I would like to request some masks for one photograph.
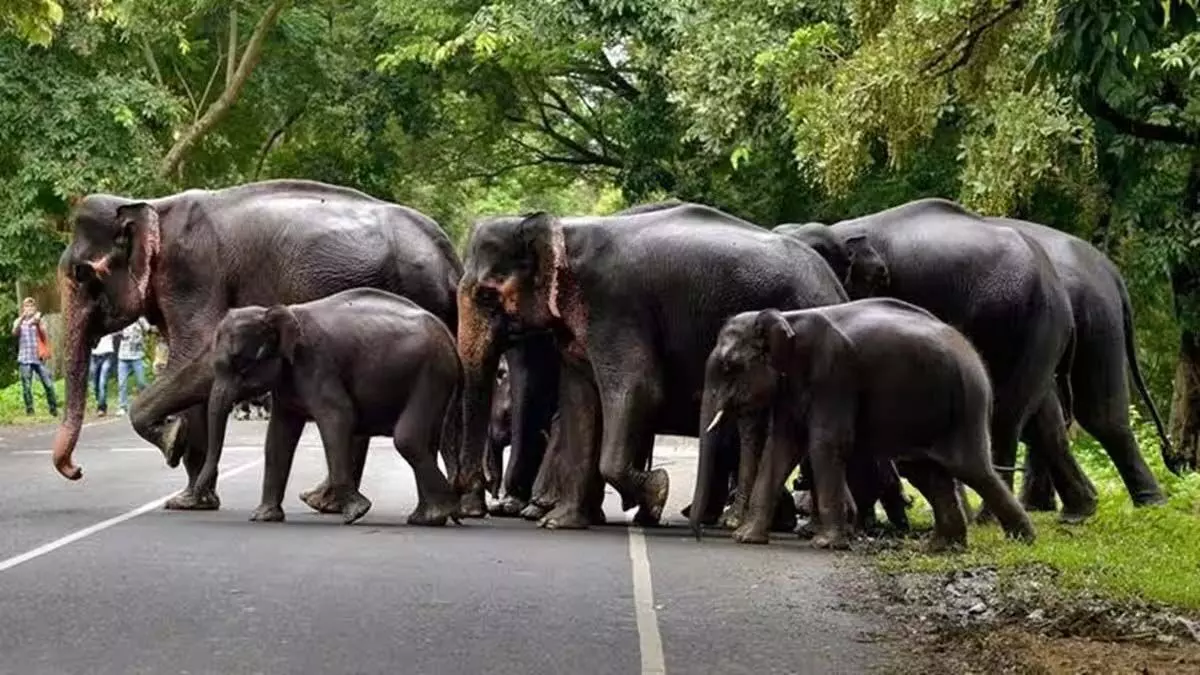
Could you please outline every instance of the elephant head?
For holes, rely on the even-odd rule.
[[[65,417],[54,440],[53,464],[66,479],[79,480],[83,471],[73,463],[73,451],[78,439],[86,406],[88,358],[90,350],[103,335],[122,329],[144,315],[155,316],[153,279],[159,254],[161,237],[158,212],[152,204],[106,195],[90,195],[77,202],[72,214],[73,238],[58,262],[57,279],[66,328],[65,351],[67,357]]]
[[[791,346],[796,334],[790,324],[781,313],[774,309],[760,312],[744,312],[729,319],[719,332],[716,343],[706,362],[700,422],[701,430],[699,468],[689,517],[692,529],[699,537],[701,517],[708,507],[708,489],[717,460],[717,427],[730,417],[761,415],[771,406],[783,376],[788,372]]]
[[[561,224],[549,214],[540,212],[524,217],[497,218],[478,223],[467,245],[463,275],[458,286],[458,348],[464,371],[463,422],[464,435],[456,486],[460,492],[474,491],[484,486],[482,464],[499,356],[513,341],[525,336],[552,330],[561,323],[560,284],[566,271],[565,246]]]
[[[210,491],[215,480],[225,436],[228,418],[236,404],[240,401],[268,393],[278,380],[284,367],[294,361],[303,336],[298,322],[292,311],[280,304],[271,307],[251,306],[230,310],[218,325],[209,356],[214,377],[208,400],[208,445],[205,463],[196,482],[197,490]]]
[[[798,239],[812,248],[825,259],[841,282],[851,300],[856,300],[881,294],[889,287],[890,277],[885,260],[864,234],[843,235],[831,227],[818,223],[779,225],[774,231]]]

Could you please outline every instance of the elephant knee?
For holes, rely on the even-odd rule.
[[[625,481],[632,469],[622,458],[609,456],[607,454],[601,457],[599,465],[600,473],[604,480],[615,487],[621,486]]]

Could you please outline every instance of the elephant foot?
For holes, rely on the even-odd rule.
[[[634,518],[634,522],[639,525],[657,525],[660,521],[669,491],[669,474],[663,469],[659,468],[650,471],[642,487],[641,503],[638,511]]]
[[[171,468],[178,467],[186,453],[187,448],[186,439],[186,434],[182,433],[184,429],[184,420],[180,417],[168,418],[164,426],[159,445],[160,450],[163,454],[167,464]]]
[[[524,500],[508,495],[498,503],[488,509],[489,514],[496,517],[511,518],[519,517],[528,504]]]
[[[817,536],[817,531],[816,526],[811,519],[801,523],[794,529],[794,533],[802,540],[810,540]]]
[[[372,502],[359,492],[355,491],[346,497],[343,506],[342,513],[343,523],[347,525],[351,524],[363,517],[371,508]]]
[[[980,509],[974,518],[975,525],[987,525],[996,524],[998,520],[994,514],[984,504]]]
[[[926,553],[941,553],[962,552],[966,550],[966,541],[965,536],[946,536],[935,533],[929,540],[925,547]]]
[[[278,505],[261,504],[251,515],[249,520],[253,522],[285,522],[285,515],[283,509]]]
[[[737,528],[733,533],[731,538],[736,542],[742,544],[769,544],[769,536],[764,528],[755,527],[748,523],[746,523]]]
[[[817,549],[846,550],[850,548],[850,542],[849,538],[844,531],[835,530],[833,531],[819,532],[814,536],[810,542],[810,546]]]
[[[338,514],[343,512],[343,505],[330,488],[327,481],[322,481],[319,485],[299,493],[299,499],[316,512],[324,514]]]
[[[1094,515],[1097,509],[1097,503],[1093,501],[1082,505],[1069,507],[1065,506],[1059,516],[1058,522],[1069,525],[1076,525],[1084,523]]]
[[[488,515],[488,511],[482,487],[462,494],[460,498],[459,511],[460,516],[464,518],[483,518]]]
[[[429,503],[420,503],[414,511],[408,516],[407,521],[408,525],[437,527],[446,525],[448,520],[453,519],[456,523],[460,522],[456,512],[458,501],[452,496]]]
[[[591,525],[603,525],[607,524],[607,517],[601,505],[597,505],[588,509],[588,517]]]
[[[741,526],[743,519],[743,510],[732,506],[725,510],[716,524],[718,528],[733,530],[737,530]]]
[[[1168,500],[1160,491],[1155,490],[1140,492],[1132,496],[1133,503],[1135,507],[1160,506],[1167,504]]]
[[[791,532],[796,528],[798,517],[790,498],[781,501],[775,512],[772,523],[771,530],[775,532]]]
[[[520,513],[520,517],[526,520],[537,521],[541,520],[549,510],[545,507],[531,501]]]
[[[209,491],[199,495],[191,488],[187,488],[165,502],[164,508],[168,510],[198,511],[219,510],[220,504],[219,498],[214,491]]]
[[[567,505],[561,505],[556,507],[544,516],[538,523],[539,527],[552,530],[559,529],[587,529],[591,523],[580,508]]]

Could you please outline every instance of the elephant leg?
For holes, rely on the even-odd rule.
[[[439,447],[442,424],[454,401],[453,386],[448,387],[436,378],[423,376],[416,384],[409,398],[409,402],[397,421],[393,434],[393,441],[397,450],[413,469],[418,491],[418,505],[406,520],[410,525],[443,526],[450,517],[457,521],[458,496],[438,466],[435,449]]]
[[[732,496],[732,502],[723,515],[718,513],[721,526],[735,531],[744,521],[759,468],[759,464],[766,438],[766,417],[760,416],[739,416],[736,440],[729,431],[730,425],[725,425],[714,431],[724,435],[719,439],[717,465],[708,494],[710,507],[723,505],[727,500],[721,497],[729,492],[728,485],[731,472],[736,474],[737,483]],[[731,446],[735,441],[738,447],[737,462],[734,467],[730,461],[721,461],[724,457],[734,455],[726,446]],[[711,523],[709,519],[714,514],[708,513],[701,519],[701,523],[707,525]],[[781,518],[775,518],[775,525],[779,524]]]
[[[966,505],[960,501],[959,493],[950,474],[940,466],[928,461],[912,462],[908,475],[913,484],[929,503],[934,515],[934,532],[927,548],[932,552],[965,549],[967,542],[967,527],[965,509]],[[1001,482],[1002,489],[1007,490]]]
[[[324,514],[342,514],[343,504],[332,489],[328,474],[319,484],[300,493],[298,498],[315,511]],[[353,441],[354,452],[353,476],[355,488],[360,487],[369,447],[370,436],[356,436]]]
[[[993,469],[982,462],[952,464],[946,467],[950,474],[979,494],[985,504],[996,516],[1008,536],[1017,539],[1028,541],[1034,540],[1034,528],[1028,514]],[[961,456],[971,456],[965,453]]]
[[[1053,512],[1057,507],[1053,481],[1049,467],[1043,458],[1043,453],[1031,451],[1039,437],[1044,437],[1048,432],[1037,427],[1039,421],[1036,417],[1028,422],[1022,437],[1027,447],[1021,484],[1021,502],[1027,510]]]
[[[791,469],[799,459],[799,449],[793,436],[784,429],[785,425],[776,423],[772,425],[759,462],[754,484],[751,490],[745,521],[733,532],[733,539],[739,543],[750,543],[765,544],[769,542],[769,533],[781,487]],[[818,481],[821,474],[818,470]]]
[[[603,495],[603,484],[598,469],[599,447],[598,393],[588,372],[582,367],[564,364],[560,381],[560,394],[559,425],[556,442],[552,443],[557,459],[556,466],[549,477],[550,485],[546,491],[554,496],[553,505],[538,522],[539,527],[550,529],[585,529],[592,523],[589,502],[594,502],[597,486]]]
[[[1121,359],[1121,380],[1113,386],[1103,386],[1103,382],[1092,383],[1093,389],[1075,389],[1075,402],[1076,418],[1080,426],[1097,440],[1104,448],[1117,469],[1135,506],[1159,505],[1167,502],[1165,496],[1142,456],[1129,424],[1129,400],[1124,377],[1124,360]]]
[[[305,423],[304,417],[290,412],[286,413],[279,411],[272,415],[268,423],[265,446],[265,461],[260,504],[250,517],[251,521],[279,522],[285,519],[282,503],[297,445],[304,429]]]
[[[1060,520],[1070,523],[1081,523],[1095,513],[1098,500],[1097,493],[1094,486],[1071,453],[1058,397],[1053,393],[1049,393],[1035,411],[1030,426],[1032,444],[1028,447],[1030,454],[1038,456],[1035,462],[1044,462],[1055,488],[1061,497],[1063,505]]]
[[[561,374],[560,357],[550,336],[537,336],[525,340],[507,353],[510,367],[510,391],[512,400],[511,421],[511,448],[508,466],[504,472],[504,499],[501,503],[503,515],[516,515],[532,498],[533,488],[546,457],[548,435],[557,406]]]
[[[201,427],[205,427],[207,420],[201,415],[194,417],[191,429],[187,429],[186,415],[206,403],[213,381],[213,373],[207,358],[201,356],[186,361],[186,365],[174,370],[167,370],[133,400],[129,412],[130,423],[140,437],[159,448],[170,466],[175,467],[182,459],[189,444],[188,439],[198,420]]]
[[[899,471],[893,462],[882,462],[878,465],[880,472],[880,500],[890,523],[897,532],[907,532],[910,528],[907,512],[910,502],[905,495]],[[967,503],[963,501],[963,507],[966,508]]]
[[[642,337],[635,334],[618,340],[610,335],[604,343],[622,346],[604,351],[609,361],[594,360],[593,367],[599,390],[602,417],[600,467],[601,475],[620,495],[624,512],[637,506],[634,522],[640,525],[653,525],[660,521],[669,491],[669,477],[664,469],[644,470],[636,465],[637,458],[647,456],[654,442],[655,420],[660,411],[664,392],[654,354]]]
[[[360,493],[354,482],[354,411],[347,405],[348,393],[327,388],[319,402],[319,412],[314,417],[325,451],[330,488],[342,506],[343,524],[351,524],[365,515],[372,506],[370,500]]]
[[[180,436],[175,439],[174,444],[183,444],[183,462],[187,476],[187,487],[164,504],[164,508],[170,510],[217,510],[221,506],[216,491],[216,476],[207,492],[202,492],[196,488],[196,482],[204,465],[207,451],[207,404],[201,404],[187,409],[178,425]]]

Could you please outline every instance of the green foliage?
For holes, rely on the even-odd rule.
[[[63,21],[63,7],[54,0],[5,0],[4,6],[0,6],[0,27],[30,43],[45,46],[51,43],[54,29]]]

